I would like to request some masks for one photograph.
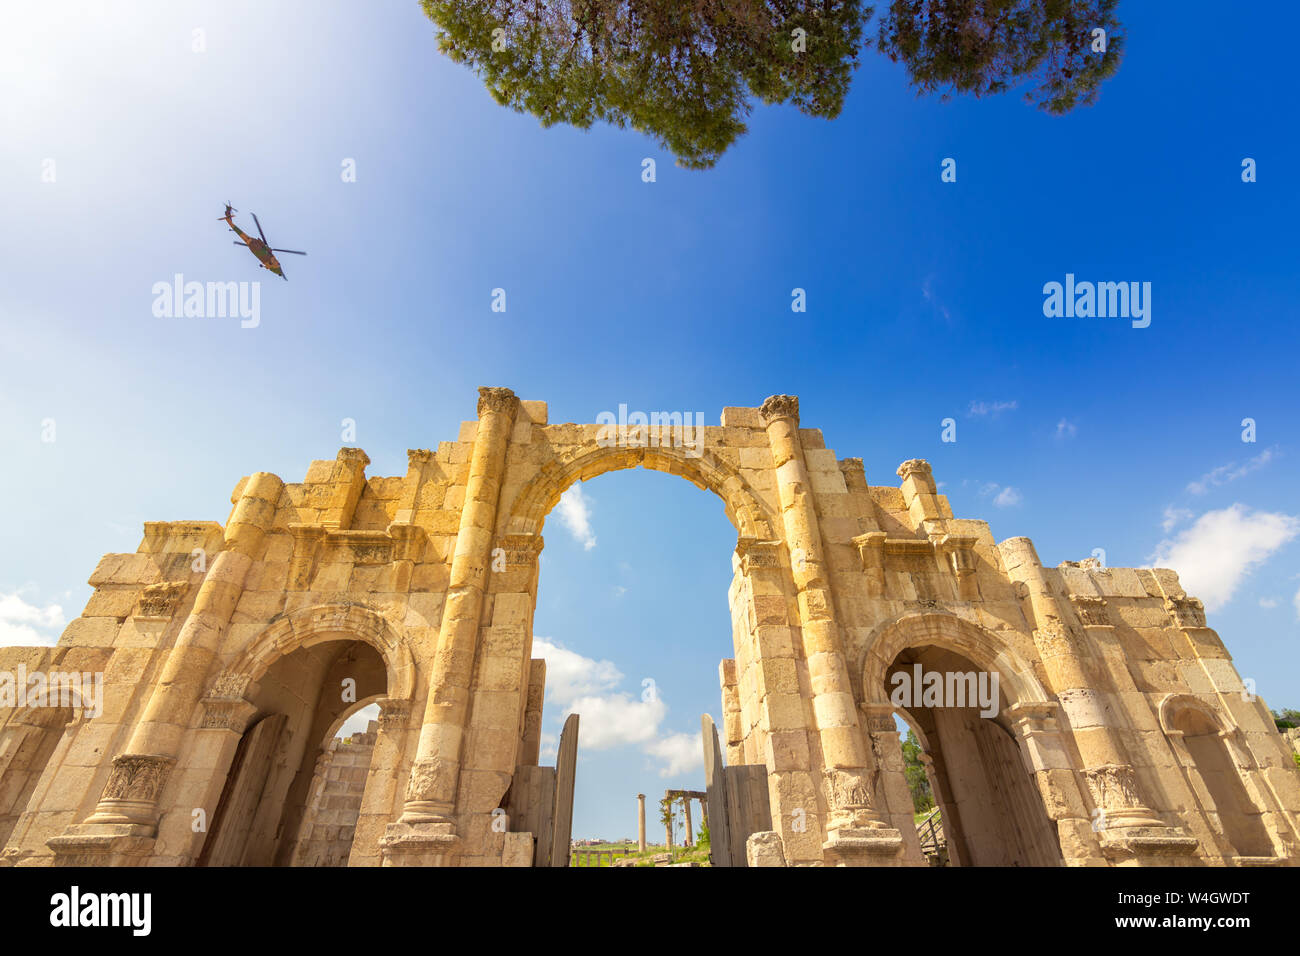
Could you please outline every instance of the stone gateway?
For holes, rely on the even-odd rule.
[[[543,521],[568,486],[612,470],[642,466],[681,476],[718,496],[737,533],[730,593],[734,656],[720,664],[723,723],[717,757],[766,784],[765,819],[728,854],[741,865],[923,865],[894,714],[916,731],[954,865],[1293,865],[1300,854],[1300,775],[1263,702],[1249,693],[1202,608],[1169,570],[1105,568],[1090,560],[1045,569],[1028,538],[995,542],[985,521],[955,518],[924,460],[904,461],[896,483],[869,484],[860,458],[838,459],[817,429],[801,427],[797,398],[773,395],[759,408],[724,408],[719,426],[661,425],[691,432],[651,443],[600,424],[548,424],[545,403],[520,400],[507,388],[481,388],[476,417],[436,450],[411,450],[405,476],[366,476],[367,456],[355,447],[310,465],[301,483],[258,472],[238,482],[227,522],[148,522],[137,553],[106,555],[89,579],[95,593],[55,646],[0,648],[0,673],[97,675],[98,700],[44,699],[0,707],[0,863],[7,865],[287,865],[321,859],[352,865],[567,866],[578,721],[571,719],[554,769],[537,765],[546,665],[531,656]],[[915,696],[902,708],[890,701],[896,673],[992,675],[994,707]],[[369,765],[342,760],[329,744],[346,718],[375,703],[381,715],[364,739]],[[333,816],[332,793],[349,802]]]

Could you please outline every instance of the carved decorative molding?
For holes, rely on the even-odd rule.
[[[392,558],[394,542],[387,531],[328,530],[324,540],[325,547],[357,565],[376,565],[389,563]]]
[[[1069,598],[1084,625],[1091,626],[1113,626],[1106,600],[1098,596],[1080,595],[1070,594]]]
[[[507,570],[528,569],[535,567],[539,556],[544,546],[544,538],[540,535],[527,533],[503,534],[498,540],[496,546],[504,552]]]
[[[934,554],[934,544],[928,539],[906,538],[886,538],[884,542],[884,553],[899,555],[930,556]]]
[[[740,558],[742,571],[747,574],[756,569],[775,569],[781,567],[780,554],[783,545],[778,541],[769,541],[740,535],[735,551]]]
[[[945,534],[937,541],[937,547],[948,557],[951,568],[959,578],[976,572],[976,558],[974,549],[977,542],[976,537]]]
[[[871,531],[851,538],[852,542],[858,549],[860,559],[864,570],[882,567],[884,549],[887,533],[883,531]]]
[[[1178,628],[1202,628],[1207,626],[1204,605],[1198,598],[1174,598],[1166,598],[1165,608],[1171,619]]]
[[[481,419],[487,410],[512,416],[518,406],[518,402],[514,392],[510,389],[505,387],[480,387],[477,408],[477,414]]]
[[[866,731],[871,734],[890,733],[898,733],[893,717],[894,709],[892,705],[866,702],[859,705],[863,716],[864,726]]]
[[[865,773],[857,770],[833,769],[826,770],[826,776],[830,786],[833,807],[840,810],[873,809],[870,784]]]
[[[250,719],[256,711],[255,705],[242,698],[227,698],[205,697],[200,702],[203,708],[203,714],[200,725],[201,729],[211,729],[230,730],[236,733],[242,733]]]
[[[760,408],[760,413],[765,425],[782,418],[789,418],[797,427],[799,420],[799,401],[796,396],[782,395],[774,395],[767,398]]]
[[[427,535],[423,528],[415,524],[394,522],[389,525],[386,532],[392,542],[391,554],[392,560],[397,561],[403,560],[417,562],[421,559]]]
[[[242,699],[251,680],[250,675],[243,673],[227,671],[223,671],[216,678],[209,692],[206,696],[212,699]]]
[[[380,709],[378,721],[382,729],[387,732],[401,729],[408,723],[411,712],[411,701],[389,698],[378,702]]]
[[[139,597],[135,615],[136,619],[142,621],[166,621],[171,619],[179,603],[189,586],[187,582],[163,582],[145,587]]]

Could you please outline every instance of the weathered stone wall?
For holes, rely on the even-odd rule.
[[[293,714],[291,726],[312,730],[333,713],[331,659],[309,657],[316,646],[361,641],[383,662],[368,690],[382,709],[351,851],[351,863],[497,865],[526,853],[529,838],[493,825],[517,767],[535,761],[543,669],[531,656],[541,532],[547,514],[570,484],[616,469],[642,466],[681,476],[718,496],[738,533],[730,595],[735,653],[720,669],[727,761],[767,767],[772,821],[788,864],[920,864],[884,679],[897,656],[912,647],[939,646],[1001,676],[1005,700],[998,719],[1031,770],[1066,864],[1222,861],[1234,855],[1177,720],[1192,709],[1212,721],[1281,862],[1295,857],[1300,784],[1262,701],[1247,695],[1222,643],[1171,571],[1042,565],[1027,538],[996,543],[986,522],[955,518],[924,461],[908,461],[885,483],[869,484],[860,459],[838,459],[817,430],[800,426],[797,399],[776,395],[760,408],[728,408],[702,435],[619,433],[604,425],[549,424],[544,402],[519,401],[506,389],[483,389],[476,420],[463,423],[456,441],[409,453],[405,476],[367,476],[364,452],[344,447],[334,460],[314,461],[298,484],[261,472],[238,482],[227,522],[149,522],[137,553],[105,556],[90,579],[95,593],[55,648],[0,648],[0,670],[78,668],[105,676],[103,712],[94,718],[0,706],[0,829],[9,828],[1,863],[186,864],[199,860],[207,833],[192,826],[196,811],[215,815],[244,730],[271,713]],[[270,779],[288,820],[311,775],[312,744],[294,729],[276,755]],[[277,806],[258,825],[274,833]]]
[[[378,722],[370,721],[366,732],[356,733],[345,739],[334,738],[318,760],[311,790],[312,794],[294,853],[293,864],[299,866],[347,866],[378,729]]]

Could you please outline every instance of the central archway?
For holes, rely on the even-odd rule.
[[[504,573],[487,575],[491,622],[478,653],[480,662],[511,652],[512,633],[495,626],[507,620],[521,626],[527,685],[540,686],[542,670],[532,656],[540,572],[541,531],[549,515],[570,487],[610,472],[643,469],[681,477],[717,496],[737,537],[720,557],[733,572],[727,598],[731,613],[731,656],[724,650],[722,673],[745,675],[721,688],[728,763],[762,764],[766,773],[790,772],[782,763],[771,767],[764,738],[773,723],[761,719],[760,711],[768,702],[754,693],[742,699],[740,685],[757,685],[753,670],[763,661],[774,661],[795,679],[795,646],[787,611],[795,606],[789,555],[776,535],[777,515],[773,505],[747,483],[738,466],[739,448],[726,448],[693,454],[683,447],[610,447],[593,440],[539,451],[552,457],[516,487],[505,486],[496,525],[507,530],[498,540]],[[792,685],[789,692],[796,708],[780,727],[783,741],[800,740],[778,751],[781,761],[792,753],[808,754],[810,748],[799,689]],[[521,768],[538,761],[537,736],[541,715],[531,702],[522,719]],[[507,766],[470,747],[466,770],[504,772]],[[800,793],[817,793],[805,759]],[[703,752],[695,727],[698,718],[687,723],[693,750]],[[771,456],[767,447],[752,444],[744,449],[750,457]],[[472,707],[486,707],[488,698],[480,694]],[[517,790],[504,797],[507,802],[520,799]],[[528,813],[515,804],[516,814]],[[766,820],[760,829],[773,827]]]

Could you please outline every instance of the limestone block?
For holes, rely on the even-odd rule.
[[[745,841],[745,862],[750,866],[785,866],[785,848],[779,833],[773,830],[764,830],[749,835],[749,839]]]

